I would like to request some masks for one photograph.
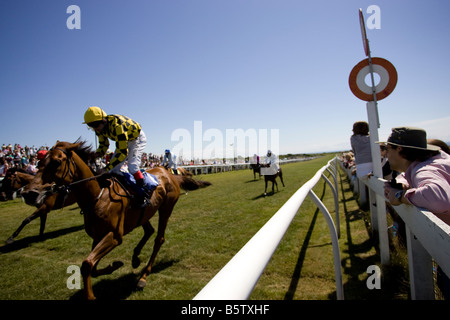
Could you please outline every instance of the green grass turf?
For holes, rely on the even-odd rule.
[[[285,188],[279,182],[279,191],[264,197],[264,179],[254,181],[252,170],[245,170],[199,176],[194,178],[210,181],[212,186],[181,195],[168,224],[165,243],[159,253],[145,289],[141,291],[134,291],[139,272],[150,256],[155,235],[151,237],[140,256],[143,263],[136,270],[131,267],[132,250],[144,233],[140,227],[124,237],[123,243],[101,260],[99,268],[117,260],[124,261],[124,266],[110,275],[93,279],[93,288],[97,299],[162,299],[177,300],[192,299],[215,274],[221,269],[294,193],[334,156],[328,155],[314,160],[283,165]],[[79,266],[90,252],[92,241],[83,229],[83,219],[76,205],[49,213],[44,238],[38,238],[39,218],[25,227],[13,245],[4,245],[4,241],[14,232],[24,218],[33,212],[33,208],[17,200],[0,203],[0,288],[0,299],[82,299],[81,290],[68,289],[66,283],[71,274],[67,273],[67,268],[71,265]],[[332,248],[328,228],[321,212],[317,210],[312,201],[307,198],[297,214],[252,294],[250,299],[336,299]],[[367,289],[365,283],[367,266],[377,262],[377,255],[368,234],[364,220],[341,173],[340,177],[341,257],[346,298],[370,298],[377,294]],[[314,189],[334,216],[334,200],[330,189],[321,179]],[[151,220],[153,226],[157,228],[157,216]]]

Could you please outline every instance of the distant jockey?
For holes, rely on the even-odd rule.
[[[251,163],[254,164],[259,165],[260,163],[260,157],[256,154],[254,154],[253,158]]]
[[[269,167],[268,169],[264,170],[262,170],[261,174],[264,175],[274,175],[280,170],[278,157],[274,154],[273,154],[271,150],[268,150],[265,161],[265,165]]]
[[[172,155],[172,154],[169,149],[166,149],[165,152],[163,159],[162,166],[166,166],[173,169],[174,174],[178,174],[177,172],[176,155]],[[167,166],[166,164],[167,161]]]

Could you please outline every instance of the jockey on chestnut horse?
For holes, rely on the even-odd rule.
[[[192,190],[208,186],[210,182],[195,180],[185,176],[171,174],[164,168],[151,169],[147,171],[158,179],[159,185],[153,190],[148,206],[142,208],[133,204],[134,200],[129,191],[114,177],[104,179],[103,175],[95,176],[91,169],[78,155],[79,149],[84,143],[59,142],[50,149],[40,168],[41,174],[39,178],[32,181],[24,188],[22,194],[28,203],[40,204],[49,196],[55,193],[69,191],[74,194],[84,216],[85,231],[93,240],[92,251],[82,263],[81,272],[83,278],[85,295],[87,299],[95,299],[92,287],[91,277],[111,273],[124,264],[119,260],[100,270],[97,270],[98,262],[109,252],[122,243],[123,237],[137,227],[141,225],[145,233],[135,248],[132,257],[132,265],[135,269],[140,263],[139,255],[143,247],[155,230],[151,225],[149,220],[159,211],[159,219],[158,228],[151,257],[147,265],[143,270],[136,287],[142,289],[146,284],[146,278],[150,272],[157,254],[165,240],[164,235],[168,220],[179,197],[181,188]]]

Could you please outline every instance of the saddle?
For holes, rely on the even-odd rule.
[[[123,184],[131,194],[136,195],[142,197],[152,192],[159,184],[157,177],[151,174],[150,174],[143,170],[141,170],[144,178],[144,184],[142,188],[136,185],[136,181],[132,174],[123,171],[121,176],[116,176]]]

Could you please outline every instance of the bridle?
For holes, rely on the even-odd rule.
[[[99,178],[102,174],[99,175],[95,175],[91,177],[79,180],[66,184],[59,184],[55,183],[52,185],[50,190],[45,193],[46,196],[52,195],[58,193],[64,193],[64,202],[72,186]],[[65,180],[68,175],[72,180],[75,175],[76,167],[77,167],[75,161],[72,156],[73,150],[69,151],[58,147],[54,147],[49,150],[57,150],[62,152],[66,155],[67,159],[66,161],[67,165],[67,171],[65,168],[61,180]],[[132,198],[132,195],[128,191],[117,178],[113,177],[111,178],[120,185],[126,194],[124,195],[119,194],[116,190],[113,189],[116,194],[122,197],[127,197]],[[99,194],[96,198],[97,202],[103,194],[104,188],[102,188]],[[70,169],[72,163],[73,169],[73,173]]]
[[[101,175],[97,175],[92,177],[71,182],[67,184],[61,184],[53,183],[50,190],[46,192],[46,196],[52,195],[58,193],[64,193],[66,198],[69,192],[71,187],[77,184],[88,181],[97,179]],[[50,149],[50,151],[55,150],[61,151],[65,154],[67,159],[66,162],[66,167],[63,172],[61,180],[65,181],[66,177],[69,176],[73,180],[75,173],[77,167],[72,155],[72,151],[68,151],[64,149],[58,147],[54,147]],[[100,198],[103,192],[103,188],[102,190],[98,198]],[[74,169],[72,173],[71,168],[71,163]]]
[[[61,179],[64,181],[68,175],[73,181],[73,179],[75,172],[76,165],[74,160],[72,156],[72,152],[74,151],[68,152],[68,151],[58,147],[53,147],[50,151],[54,150],[58,150],[62,152],[66,155],[67,159],[66,164],[67,162],[67,173],[65,169],[64,170],[63,175]],[[74,168],[74,172],[73,172],[70,170],[70,166],[71,162]]]

